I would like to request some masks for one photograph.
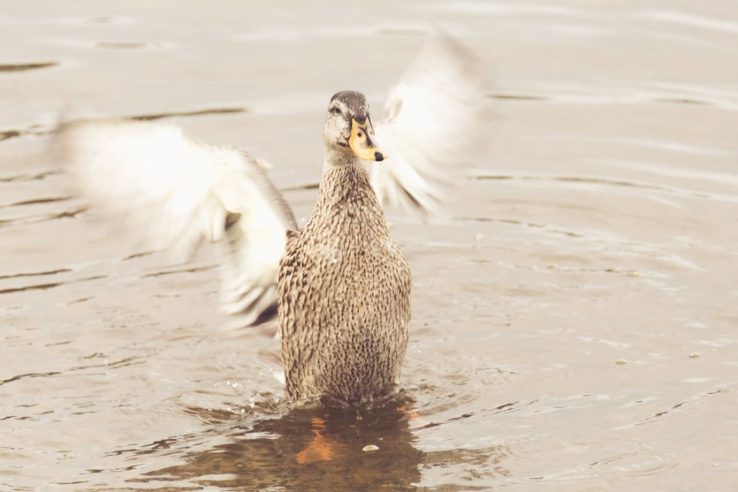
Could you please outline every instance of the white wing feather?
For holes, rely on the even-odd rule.
[[[371,182],[380,202],[423,213],[436,213],[440,204],[447,198],[447,194],[470,169],[471,163],[469,153],[479,138],[479,130],[483,116],[483,80],[473,57],[467,49],[442,32],[437,32],[429,39],[424,48],[399,82],[390,92],[385,106],[383,119],[375,128],[377,144],[390,156],[386,162],[374,163],[370,166]]]
[[[151,123],[124,121],[92,121],[63,124],[57,132],[54,148],[69,171],[74,175],[81,192],[95,205],[101,206],[128,226],[126,232],[135,235],[149,247],[172,250],[179,255],[191,255],[200,244],[206,240],[218,242],[223,257],[223,303],[227,312],[243,314],[245,324],[252,324],[271,309],[276,301],[276,286],[279,261],[284,252],[287,229],[297,229],[292,211],[268,179],[261,165],[246,153],[235,149],[209,146],[187,139],[177,127]]]

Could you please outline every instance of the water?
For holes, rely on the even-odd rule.
[[[632,2],[622,0],[586,8],[579,2],[396,2],[258,5],[240,2],[153,2],[135,7],[112,2],[76,2],[73,6],[42,1],[3,4],[0,28],[6,42],[0,45],[0,368],[0,488],[9,490],[282,489],[598,490],[734,490],[738,484],[738,287],[738,139],[738,63],[738,16],[731,2]],[[68,177],[42,155],[47,134],[59,112],[71,107],[172,121],[203,141],[240,145],[276,164],[271,175],[301,218],[310,213],[320,170],[322,113],[332,92],[349,88],[365,91],[377,104],[421,44],[423,33],[434,20],[476,49],[489,75],[489,146],[477,155],[478,173],[444,218],[425,224],[393,213],[393,233],[406,253],[414,274],[412,333],[399,394],[372,409],[293,408],[283,400],[273,325],[257,330],[236,329],[217,313],[217,272],[207,251],[185,265],[120,240],[103,219],[70,193]]]

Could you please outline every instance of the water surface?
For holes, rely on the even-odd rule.
[[[738,63],[738,13],[730,2],[609,1],[587,9],[581,2],[391,2],[264,5],[230,1],[213,4],[159,0],[141,5],[85,1],[70,5],[34,0],[4,5],[0,29],[10,41],[0,47],[0,488],[10,490],[373,489],[490,490],[734,490],[738,483],[738,286]],[[69,108],[176,123],[201,140],[239,145],[275,163],[271,175],[301,219],[310,214],[320,173],[322,113],[332,92],[350,87],[368,93],[376,105],[413,56],[432,22],[439,23],[478,51],[489,78],[489,145],[475,156],[479,168],[445,218],[423,223],[391,212],[392,231],[408,257],[414,276],[412,332],[399,395],[370,409],[295,408],[284,402],[273,325],[256,330],[237,329],[217,313],[217,269],[207,250],[185,265],[122,241],[102,218],[69,191],[69,178],[42,153],[58,113]]]

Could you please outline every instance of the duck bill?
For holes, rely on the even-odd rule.
[[[382,161],[388,157],[376,147],[368,131],[371,124],[367,118],[364,123],[359,123],[356,119],[352,119],[351,134],[349,140],[349,145],[354,154],[363,160],[374,161]]]

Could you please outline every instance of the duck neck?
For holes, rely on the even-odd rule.
[[[327,207],[344,206],[378,206],[375,195],[369,182],[368,174],[359,159],[352,152],[339,152],[327,149],[319,191],[318,203]]]
[[[331,220],[344,215],[348,218],[359,217],[366,219],[371,217],[373,222],[384,222],[383,214],[370,183],[368,174],[360,160],[351,153],[332,150],[327,150],[323,173],[319,189],[319,195],[313,215],[313,219],[320,221],[326,218]]]

